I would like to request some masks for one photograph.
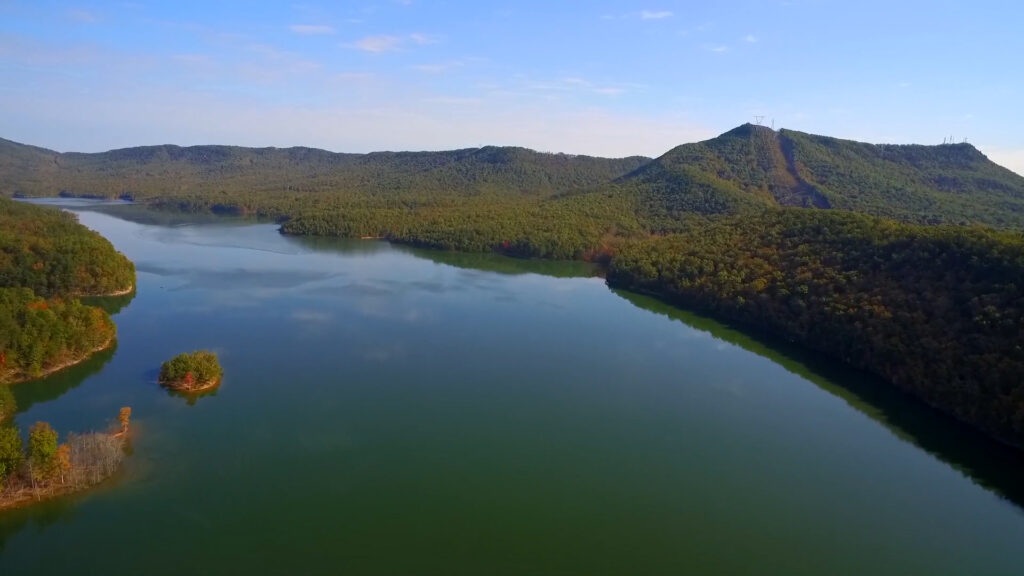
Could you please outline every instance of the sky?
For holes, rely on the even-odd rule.
[[[229,144],[249,146],[308,146],[346,152],[453,149],[491,145],[519,145],[543,151],[610,156],[659,155],[679,144],[706,139],[761,116],[768,125],[869,142],[939,144],[949,138],[974,144],[995,161],[1024,175],[1024,1],[817,0],[655,1],[648,2],[525,0],[510,2],[403,0],[324,2],[149,2],[67,2],[0,0],[0,137],[62,151],[96,151],[147,144]]]

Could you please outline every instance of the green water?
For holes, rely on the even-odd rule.
[[[104,427],[124,404],[132,406],[135,433],[124,473],[94,491],[0,515],[0,574],[370,574],[374,575],[457,574],[1021,574],[1024,568],[1023,462],[1017,453],[996,446],[866,378],[637,296],[612,292],[588,267],[415,251],[378,242],[313,241],[280,236],[273,225],[229,220],[197,223],[136,221],[85,210],[80,220],[101,232],[138,265],[136,296],[111,303],[120,334],[118,348],[48,380],[15,386],[21,427],[45,419],[62,432]],[[204,347],[219,352],[226,376],[219,391],[193,401],[166,393],[155,382],[159,364],[179,352]]]

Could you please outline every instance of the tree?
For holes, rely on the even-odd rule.
[[[218,384],[221,379],[223,372],[216,355],[208,350],[198,350],[193,352],[181,354],[162,364],[160,373],[159,381],[165,385],[181,390],[189,391]]]
[[[118,419],[121,426],[121,434],[126,433],[128,429],[131,415],[131,407],[122,407],[119,412]]]
[[[72,467],[69,444],[65,443],[58,446],[55,456],[55,467],[60,476],[61,483],[64,484],[66,478],[70,472]]]
[[[57,453],[58,447],[58,434],[47,422],[36,422],[30,429],[28,458],[33,482],[44,481],[53,477],[58,471]]]
[[[17,429],[11,426],[0,426],[0,489],[2,489],[8,478],[12,476],[18,469],[23,459],[22,444],[22,439]]]
[[[13,417],[17,409],[14,395],[8,386],[0,384],[0,426],[9,419]]]

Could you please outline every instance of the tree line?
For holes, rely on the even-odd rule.
[[[1024,342],[1020,338],[1024,324],[1024,238],[1023,234],[953,226],[921,227],[846,212],[787,209],[754,216],[713,218],[675,234],[627,242],[618,246],[610,261],[607,279],[611,286],[655,294],[682,306],[694,308],[797,343],[877,375],[946,412],[1016,446],[1024,447]]]

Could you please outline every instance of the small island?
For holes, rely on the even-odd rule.
[[[190,353],[183,353],[162,364],[159,379],[160,384],[175,391],[190,393],[198,392],[214,388],[220,384],[223,372],[216,354],[206,350],[198,350]]]

